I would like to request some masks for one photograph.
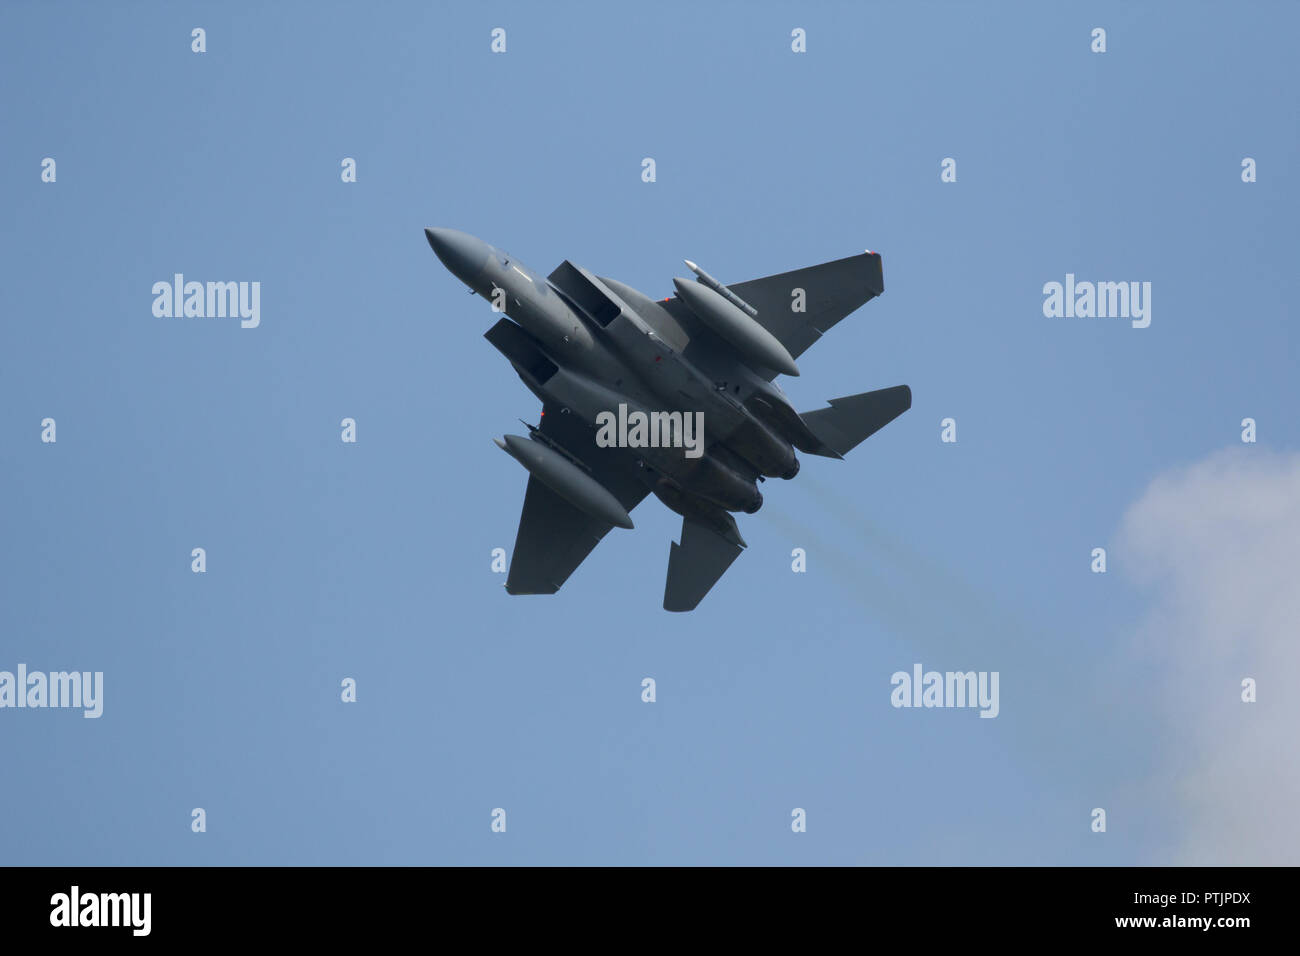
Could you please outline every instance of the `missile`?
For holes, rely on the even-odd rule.
[[[799,371],[788,351],[771,333],[712,287],[680,278],[674,278],[673,283],[683,301],[708,327],[735,347],[742,355],[753,363],[798,377]]]
[[[728,288],[702,269],[696,264],[689,260],[683,260],[689,269],[699,277],[700,282],[721,295],[752,318],[757,316],[757,311]]]
[[[631,529],[634,525],[627,511],[612,493],[581,468],[556,450],[540,442],[513,435],[505,435],[504,440],[494,439],[495,444],[518,461],[536,478],[575,507],[587,514],[611,525]]]

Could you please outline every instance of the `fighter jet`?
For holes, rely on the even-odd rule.
[[[675,294],[657,301],[614,279],[599,277],[567,259],[545,278],[500,249],[460,230],[428,227],[424,232],[435,254],[452,274],[504,315],[484,334],[543,405],[539,424],[495,442],[531,473],[505,588],[511,595],[556,593],[612,527],[632,529],[631,511],[650,493],[683,518],[680,542],[671,542],[663,607],[670,611],[693,611],[746,546],[732,512],[756,513],[764,502],[758,484],[769,477],[792,479],[801,467],[795,451],[838,459],[912,406],[906,384],[831,400],[826,408],[798,414],[774,380],[778,374],[799,375],[796,359],[838,322],[884,291],[881,257],[872,251],[818,265],[726,286],[687,259],[696,280],[674,279]]]

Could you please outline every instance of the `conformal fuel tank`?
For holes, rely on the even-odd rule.
[[[522,464],[529,472],[557,494],[582,511],[609,524],[628,529],[634,528],[630,515],[612,494],[585,471],[556,450],[540,442],[514,435],[506,435],[503,440],[494,439],[496,444]]]
[[[683,301],[709,328],[730,343],[750,362],[793,376],[799,376],[799,371],[793,359],[783,345],[765,328],[715,291],[702,284],[681,278],[674,278],[673,283]]]

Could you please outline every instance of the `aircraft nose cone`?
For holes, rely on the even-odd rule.
[[[471,286],[481,275],[490,258],[490,248],[487,243],[467,233],[445,228],[425,228],[426,237],[434,252],[450,272]]]

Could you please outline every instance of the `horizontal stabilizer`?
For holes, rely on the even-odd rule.
[[[800,414],[801,419],[822,443],[822,448],[806,449],[812,453],[827,457],[841,458],[860,443],[910,408],[912,399],[909,385],[893,387],[830,400],[830,407]]]
[[[694,610],[703,598],[726,571],[743,549],[740,545],[728,540],[707,525],[698,523],[690,518],[684,518],[680,537],[682,543],[670,542],[670,557],[663,606],[668,611],[682,612]]]

